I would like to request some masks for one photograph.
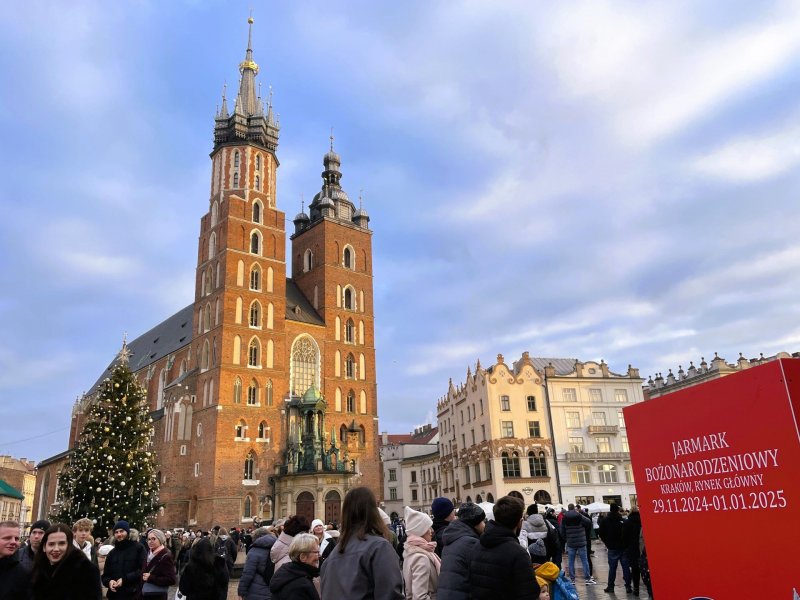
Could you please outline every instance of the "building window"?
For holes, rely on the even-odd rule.
[[[595,496],[575,496],[575,505],[586,506],[593,503],[595,500]]]
[[[416,489],[412,489],[411,491],[412,497],[412,501],[418,501],[418,490]]]
[[[235,427],[235,437],[238,439],[242,439],[246,437],[246,430],[247,428],[245,420],[240,420]]]
[[[389,492],[390,500],[396,500],[398,499],[397,494],[397,488],[389,488]]]
[[[352,354],[348,354],[345,360],[345,377],[348,379],[355,379],[355,362],[354,358]]]
[[[505,438],[514,438],[513,421],[501,421],[501,436]]]
[[[533,438],[537,438],[541,437],[540,425],[540,421],[528,421],[528,433],[529,437]]]
[[[481,478],[480,463],[475,463],[474,468],[475,482],[477,482],[481,481]]]
[[[414,470],[412,470],[411,473],[411,483],[416,483],[417,481],[417,472]]]
[[[566,411],[566,424],[568,428],[581,428],[581,419],[579,411]]]
[[[303,268],[304,272],[308,272],[312,270],[313,266],[313,253],[311,249],[307,249],[304,254],[303,264]]]
[[[464,475],[465,481],[464,479],[464,484],[469,484],[471,483],[470,476],[470,469],[468,464],[464,468]]]
[[[518,453],[513,451],[510,456],[507,452],[503,452],[502,455],[503,478],[521,477],[520,467]]]
[[[311,386],[316,384],[318,372],[319,352],[315,342],[310,336],[301,336],[296,339],[292,348],[292,363],[291,372],[292,380],[291,393],[295,396],[302,396]]]
[[[631,510],[638,510],[638,499],[637,494],[631,494],[629,495]]]
[[[247,398],[247,404],[252,406],[258,404],[258,389],[257,384],[254,379],[248,387]]]
[[[614,393],[615,401],[622,403],[627,403],[628,399],[627,390],[625,389],[615,389]]]
[[[237,168],[240,166],[240,155],[238,151],[237,150],[234,154],[234,167],[238,167]]]
[[[392,468],[393,469],[389,469],[389,481],[395,481],[397,480],[396,473],[396,469]]]
[[[248,454],[245,460],[244,469],[244,480],[253,480],[255,471],[255,455],[251,450]]]
[[[344,304],[344,308],[350,310],[355,310],[355,294],[354,290],[350,287],[346,287],[344,290],[344,299],[343,297]]]
[[[536,400],[535,396],[527,396],[527,410],[530,411],[536,411]]]
[[[258,431],[258,435],[259,439],[267,439],[268,437],[268,426],[266,422],[265,421],[261,421],[259,425]]]
[[[577,402],[577,397],[575,388],[562,388],[562,398],[564,402]]]
[[[621,443],[622,451],[625,452],[629,452],[629,446],[628,439],[626,435],[622,435],[624,436],[621,436]]]
[[[242,389],[242,382],[240,378],[236,377],[233,388],[233,399],[234,403],[239,404],[241,403]]]
[[[569,451],[572,453],[584,453],[584,441],[582,437],[568,437]]]
[[[352,319],[348,319],[345,326],[345,341],[349,343],[354,343],[355,339],[355,327],[354,323]]]
[[[343,264],[345,268],[350,269],[354,269],[354,256],[352,248],[345,246],[343,254]]]
[[[509,396],[505,395],[502,395],[500,399],[501,406],[501,410],[504,411],[509,411],[511,410],[510,405],[510,400]]]
[[[256,170],[259,171],[261,170],[261,155],[259,154],[260,155],[256,155]]]
[[[266,400],[267,406],[273,406],[273,387],[271,379],[267,381],[266,390]]]
[[[260,191],[260,177],[259,175],[255,175],[254,180],[255,186],[255,190]]]
[[[261,223],[261,203],[257,201],[253,205],[252,214],[252,218],[253,222],[257,223]]]
[[[611,446],[610,437],[606,436],[596,436],[595,441],[598,452],[606,453],[611,452]]]
[[[491,480],[492,476],[492,466],[491,459],[486,460],[486,470],[485,468],[486,474],[486,480]]]
[[[530,473],[531,477],[547,477],[548,473],[545,453],[539,450],[538,454],[532,451],[529,451],[528,456]]]
[[[261,291],[261,270],[259,265],[255,264],[251,269],[250,276],[250,289],[254,291]]]
[[[482,437],[482,441],[486,441],[486,437],[485,424],[482,424],[481,427]]]
[[[258,301],[254,301],[250,306],[249,317],[249,321],[250,327],[261,328],[260,314],[261,314],[260,308],[260,304]]]
[[[593,412],[592,417],[593,425],[600,426],[606,426],[606,416],[605,412]]]
[[[353,391],[350,391],[347,396],[346,402],[347,412],[354,413],[355,411],[355,395]]]
[[[484,413],[484,411],[482,397],[480,400],[479,398],[480,414],[483,415]]]
[[[617,483],[618,478],[617,475],[617,467],[612,464],[603,464],[598,467],[599,482],[603,484]]]
[[[622,409],[618,409],[617,413],[619,426],[620,428],[624,428],[626,427],[625,423],[624,412]]]
[[[589,391],[590,398],[590,402],[595,403],[600,403],[603,401],[602,394],[602,390],[598,388],[590,388]]]
[[[627,482],[634,483],[634,477],[631,463],[625,463],[624,466],[625,477]]]
[[[254,338],[249,344],[248,355],[248,365],[256,367],[260,365],[259,358],[260,351],[260,347],[257,339]]]
[[[475,445],[476,442],[475,437],[475,433],[474,429],[471,429],[471,439],[472,445]]]
[[[571,477],[571,482],[574,484],[587,484],[591,483],[591,473],[589,465],[577,464],[575,465],[571,465],[570,469]]]
[[[249,495],[245,497],[243,512],[243,518],[250,518],[252,515],[252,500]]]
[[[260,254],[260,248],[261,246],[260,241],[260,237],[259,232],[252,232],[251,237],[250,252],[254,254]]]
[[[233,178],[233,186],[234,188],[238,188],[239,186],[239,173],[234,173]]]

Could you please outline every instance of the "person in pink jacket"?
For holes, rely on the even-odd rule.
[[[436,542],[432,541],[432,519],[427,515],[405,506],[405,517],[407,537],[405,542],[403,554],[403,572],[406,600],[435,600],[437,596],[438,582],[441,564],[441,560],[435,552]]]

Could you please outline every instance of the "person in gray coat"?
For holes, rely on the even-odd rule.
[[[252,543],[250,549],[247,553],[245,565],[238,586],[237,595],[245,600],[271,600],[272,596],[269,586],[270,579],[275,569],[270,557],[270,551],[277,538],[269,533],[267,527],[261,527],[252,532]]]
[[[399,563],[399,558],[390,541],[390,534],[379,513],[375,496],[368,487],[352,488],[346,495],[342,507],[341,532],[338,543],[321,567],[321,598],[363,600],[404,600],[402,574]]]
[[[467,502],[460,505],[457,519],[449,524],[443,534],[443,547],[442,560],[438,584],[438,600],[468,600],[472,597],[469,578],[470,570],[470,565],[479,544],[479,538],[485,527],[485,513],[481,507],[471,502]]]
[[[569,574],[570,579],[574,583],[576,578],[575,569],[575,560],[576,554],[581,557],[586,585],[595,585],[596,581],[591,575],[587,553],[587,542],[586,529],[592,527],[592,523],[590,519],[576,510],[574,504],[570,503],[561,523],[562,535],[566,541],[566,547],[568,556]]]

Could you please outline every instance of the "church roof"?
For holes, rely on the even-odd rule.
[[[309,301],[291,278],[287,278],[286,283],[286,319],[309,324],[323,326],[326,324]]]
[[[192,339],[192,330],[194,302],[179,311],[126,345],[131,353],[129,364],[132,371],[136,372],[162,358],[189,344]],[[111,376],[111,369],[119,362],[116,356],[109,366],[98,379],[89,391],[90,395],[96,390],[104,379]]]
[[[573,372],[575,368],[576,359],[572,358],[559,358],[537,357],[529,357],[534,366],[540,373],[544,373],[544,368],[552,364],[556,371],[556,375],[566,375]],[[522,365],[519,361],[514,363],[513,372],[518,373]],[[490,374],[493,370],[494,366],[491,366],[486,369]]]

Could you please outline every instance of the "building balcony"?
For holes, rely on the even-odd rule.
[[[566,460],[571,461],[588,461],[611,460],[630,460],[630,454],[627,452],[581,452],[577,453],[573,452],[569,452],[565,454]]]
[[[588,434],[602,434],[604,435],[609,434],[618,434],[619,430],[617,425],[592,425],[588,427]]]

